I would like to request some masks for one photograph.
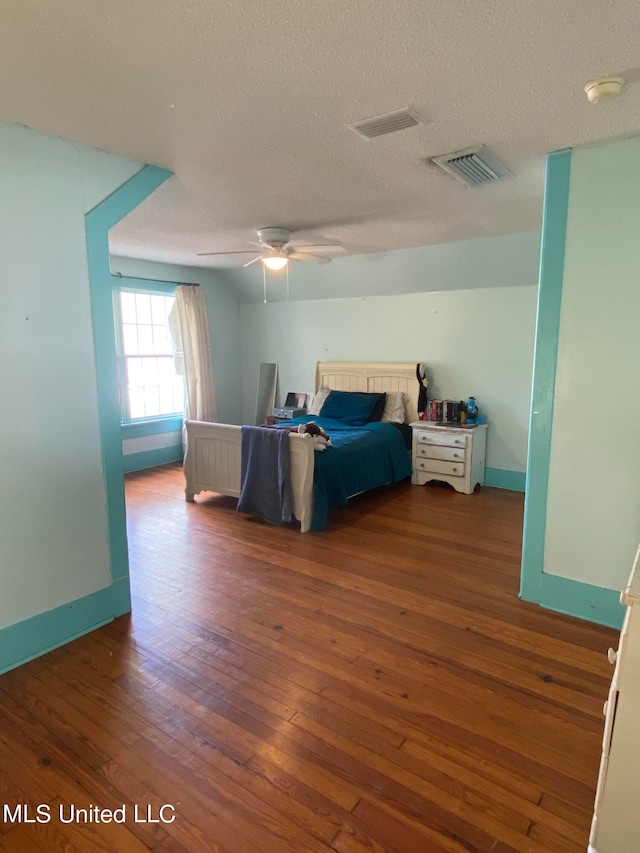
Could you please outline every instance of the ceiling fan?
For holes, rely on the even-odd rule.
[[[304,261],[313,261],[319,263],[328,263],[332,259],[324,254],[316,254],[320,252],[343,252],[342,247],[337,245],[291,245],[289,241],[291,234],[289,229],[274,227],[267,227],[257,229],[258,243],[250,242],[255,248],[241,251],[198,253],[199,256],[232,255],[252,254],[257,255],[242,266],[247,267],[260,260],[268,269],[276,271],[284,268],[289,260]]]

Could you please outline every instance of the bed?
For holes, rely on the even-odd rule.
[[[191,421],[186,421],[187,447],[184,464],[186,501],[193,502],[196,494],[206,490],[239,498],[241,491],[241,427],[236,425]],[[416,379],[416,363],[382,363],[318,362],[316,371],[315,390],[323,388],[338,391],[377,393],[402,392],[404,400],[404,420],[406,424],[416,420],[419,385]],[[290,432],[289,442],[294,515],[299,522],[301,532],[320,529],[318,484],[314,482],[314,473],[325,479],[323,453],[314,452],[314,442],[310,435]],[[402,478],[402,465],[398,465],[396,460],[395,471],[397,476],[389,477],[381,467],[378,478],[370,473],[366,488],[373,488]],[[346,497],[352,497],[364,489],[355,487],[355,491],[350,490]],[[317,423],[326,423],[321,418],[313,417]],[[383,432],[378,426],[369,433]],[[344,442],[336,437],[336,447]],[[410,462],[408,472],[405,476],[411,475]],[[314,491],[316,507],[314,519]]]

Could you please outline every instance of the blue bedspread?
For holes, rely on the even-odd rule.
[[[318,531],[326,527],[329,507],[346,504],[349,497],[376,487],[401,480],[411,476],[411,461],[403,438],[398,429],[389,423],[373,422],[359,427],[347,426],[338,421],[321,417],[303,416],[279,425],[286,428],[291,425],[314,421],[330,436],[333,446],[314,454],[315,464],[311,530]]]

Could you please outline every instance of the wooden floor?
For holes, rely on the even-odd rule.
[[[611,673],[605,653],[616,632],[542,610],[517,599],[523,503],[520,494],[486,488],[469,497],[437,485],[418,487],[406,483],[355,499],[347,508],[332,511],[328,531],[303,535],[236,513],[233,499],[211,495],[186,505],[180,469],[171,467],[127,476],[127,494],[134,613],[0,678],[0,784],[3,803],[49,804],[50,823],[0,824],[1,851],[128,851],[251,853],[585,853],[603,729],[602,707]],[[60,823],[59,806],[67,819],[75,808],[126,809],[126,823]]]

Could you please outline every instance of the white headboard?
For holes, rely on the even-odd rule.
[[[321,387],[329,388],[333,390],[375,392],[402,391],[405,396],[405,419],[407,423],[417,420],[417,406],[419,386],[416,374],[416,363],[365,363],[343,362],[318,362],[316,372],[316,391]]]

